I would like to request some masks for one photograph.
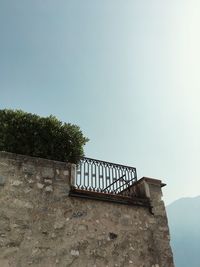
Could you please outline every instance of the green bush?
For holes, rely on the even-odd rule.
[[[27,155],[61,161],[65,161],[75,163],[77,163],[84,154],[83,146],[85,145],[88,140],[82,133],[78,126],[67,123],[62,123],[55,116],[43,117],[29,113],[24,112],[20,110],[11,110],[5,109],[0,111],[0,151],[4,151]]]

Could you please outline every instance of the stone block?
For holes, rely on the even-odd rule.
[[[22,181],[16,180],[12,182],[12,186],[16,186],[17,187],[22,184]]]
[[[71,252],[70,252],[72,256],[79,256],[79,254],[80,254],[78,250],[71,250]]]
[[[50,168],[44,167],[43,166],[41,173],[42,177],[45,178],[50,178],[50,179],[54,177],[54,172],[53,168],[48,167]]]
[[[56,221],[54,225],[54,229],[62,229],[65,225],[65,221],[63,220],[59,220],[61,221]]]
[[[34,166],[32,165],[23,164],[25,165],[23,166],[22,170],[25,174],[32,175],[36,172],[34,171],[36,171]]]
[[[68,176],[69,175],[69,171],[68,170],[64,170],[66,171],[63,171],[64,176]]]
[[[45,179],[44,182],[46,184],[52,184],[52,180],[50,179]]]
[[[0,176],[0,186],[3,186],[5,183],[6,178],[2,176]]]
[[[32,209],[33,207],[33,206],[30,202],[21,200],[19,199],[14,199],[13,204],[16,208],[23,208]]]
[[[39,183],[37,183],[37,188],[39,189],[41,189],[45,186],[43,184]]]
[[[45,189],[46,192],[53,192],[53,188],[50,184],[50,186],[47,186]]]

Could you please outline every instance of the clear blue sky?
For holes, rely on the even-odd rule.
[[[19,109],[45,116],[53,114],[63,121],[78,124],[90,141],[84,148],[87,156],[129,165],[136,166],[139,177],[146,176],[161,179],[169,185],[164,190],[164,198],[167,203],[184,196],[195,196],[200,194],[200,174],[199,170],[200,148],[200,74],[200,2],[196,0],[170,0],[166,1],[154,0],[67,0],[0,0],[0,108],[10,108]]]

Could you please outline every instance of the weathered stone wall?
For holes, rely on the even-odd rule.
[[[70,181],[74,174],[74,166],[69,164],[7,153],[0,151],[0,267],[73,267],[77,266],[84,267],[115,267],[119,266],[148,267],[174,267],[171,250],[169,243],[169,233],[165,209],[161,197],[160,181],[143,178],[138,186],[142,193],[150,196],[153,205],[154,215],[146,208],[92,200],[69,197]]]

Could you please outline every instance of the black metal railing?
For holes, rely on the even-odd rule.
[[[117,164],[103,161],[84,157],[82,158],[77,166],[75,180],[73,186],[78,189],[97,192],[115,194],[120,194],[120,192],[124,192],[128,190],[132,184],[133,185],[137,180],[136,168]]]

